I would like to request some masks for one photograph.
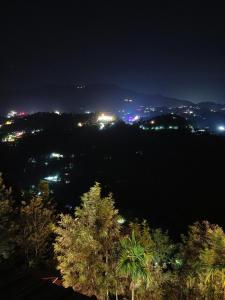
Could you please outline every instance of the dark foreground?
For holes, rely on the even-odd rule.
[[[62,287],[59,282],[52,283],[52,281],[46,279],[48,275],[41,276],[41,273],[37,272],[25,271],[16,271],[7,273],[1,272],[0,291],[0,295],[1,300],[9,300],[13,299],[20,300],[39,300],[52,299],[56,300],[60,299],[67,300],[79,300],[96,299],[94,298],[90,298],[76,293],[70,288],[67,289]]]

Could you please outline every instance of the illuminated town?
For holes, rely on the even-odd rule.
[[[2,1],[0,11],[1,32],[0,63],[0,273],[0,300],[225,300],[225,83],[225,1],[131,1],[50,1]]]

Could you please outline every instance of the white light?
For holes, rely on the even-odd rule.
[[[100,122],[110,122],[114,121],[114,117],[112,115],[108,115],[102,114],[98,117],[97,121]]]
[[[83,125],[80,121],[77,125],[78,127],[82,127]]]
[[[59,153],[54,153],[54,152],[50,154],[50,158],[63,158],[64,156],[63,155]]]
[[[48,176],[44,178],[45,180],[53,182],[59,182],[60,180],[59,176],[57,175],[53,175],[55,176]]]
[[[61,113],[57,110],[53,112],[56,113],[54,114],[61,115]]]
[[[99,129],[102,130],[104,129],[105,125],[102,123],[100,123],[100,125]]]
[[[16,116],[17,114],[17,112],[12,110],[12,111],[9,112],[7,116],[7,118],[12,118]]]
[[[133,121],[136,121],[140,119],[140,117],[141,116],[137,115],[133,118]]]
[[[41,129],[35,129],[31,131],[31,134],[35,134],[41,132],[43,130]]]
[[[225,131],[225,126],[218,126],[218,130],[221,131]]]
[[[121,217],[116,221],[120,224],[124,224],[126,220],[122,217]]]

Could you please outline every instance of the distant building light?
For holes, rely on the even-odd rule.
[[[5,136],[2,140],[2,142],[10,142],[8,143],[14,142],[18,139],[20,139],[25,133],[25,131],[18,131],[14,132]]]
[[[133,122],[137,121],[141,118],[139,117],[141,116],[137,115],[133,118]]]
[[[225,131],[225,126],[220,126],[222,125],[218,126],[218,130],[221,131]]]
[[[43,179],[51,182],[57,182],[61,181],[58,175],[53,175],[55,176],[48,176]]]
[[[62,154],[53,152],[53,153],[50,154],[50,158],[62,158],[65,156]]]
[[[105,125],[102,123],[100,123],[100,125],[99,129],[102,130],[104,129]]]
[[[7,114],[7,118],[12,118],[16,116],[17,114],[17,112],[12,110],[13,111],[11,111]]]
[[[20,112],[19,111],[18,116],[23,117],[27,115],[27,113],[25,112]]]
[[[9,120],[5,122],[5,125],[12,125],[13,123],[13,121],[11,120]]]
[[[35,129],[31,131],[31,134],[35,134],[40,132],[44,129]]]
[[[82,89],[86,88],[86,85],[84,84],[80,84],[75,87],[78,89]]]
[[[115,118],[113,117],[115,116],[110,115],[106,115],[103,113],[98,117],[97,121],[102,123],[103,122],[104,123],[113,122]]]

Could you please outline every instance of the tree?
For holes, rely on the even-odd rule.
[[[143,282],[147,287],[149,280],[149,271],[148,266],[151,259],[150,255],[146,251],[144,247],[139,243],[137,241],[133,230],[131,237],[126,237],[121,240],[121,251],[119,260],[118,265],[118,270],[121,275],[127,276],[130,280],[130,287],[132,295],[132,300],[134,300],[135,293],[135,289],[137,289]]]
[[[15,218],[16,212],[13,206],[14,204],[12,198],[12,192],[11,188],[7,189],[4,184],[1,172],[0,175],[0,261],[3,261],[9,258],[12,254],[14,250],[15,246],[15,228],[16,230],[15,223]]]
[[[175,247],[170,241],[169,237],[167,233],[163,233],[161,229],[151,229],[145,219],[141,224],[137,221],[130,223],[130,231],[135,233],[135,237],[137,242],[144,248],[146,253],[151,257],[151,259],[148,265],[149,279],[148,286],[140,286],[136,293],[139,298],[144,299],[162,299],[164,294],[165,294],[165,290],[168,290],[168,286],[173,284],[174,277],[170,270],[171,268],[171,262],[173,258]]]
[[[195,298],[216,299],[221,299],[224,295],[224,291],[225,283],[224,279],[225,263],[225,235],[221,227],[210,223],[206,221],[202,222],[197,222],[189,227],[188,235],[183,237],[183,243],[181,247],[181,252],[182,266],[180,272],[181,286],[185,292],[186,296],[192,299],[191,297]]]
[[[22,201],[19,214],[19,225],[18,244],[20,248],[24,254],[26,263],[31,266],[40,262],[49,251],[51,239],[52,230],[51,226],[55,220],[55,211],[53,205],[49,199],[48,188],[48,184],[40,183],[39,189],[37,195],[31,195],[31,198],[25,201]]]
[[[108,299],[110,292],[114,294],[117,286],[116,278],[114,276],[114,268],[117,257],[117,250],[119,242],[120,232],[120,228],[118,210],[115,208],[112,193],[103,198],[101,195],[101,186],[97,182],[90,190],[81,197],[81,205],[75,209],[74,216],[61,214],[59,222],[54,228],[56,235],[56,239],[54,245],[55,254],[58,262],[58,266],[63,278],[63,283],[65,287],[72,287],[73,289],[89,296],[95,295],[98,299]]]

